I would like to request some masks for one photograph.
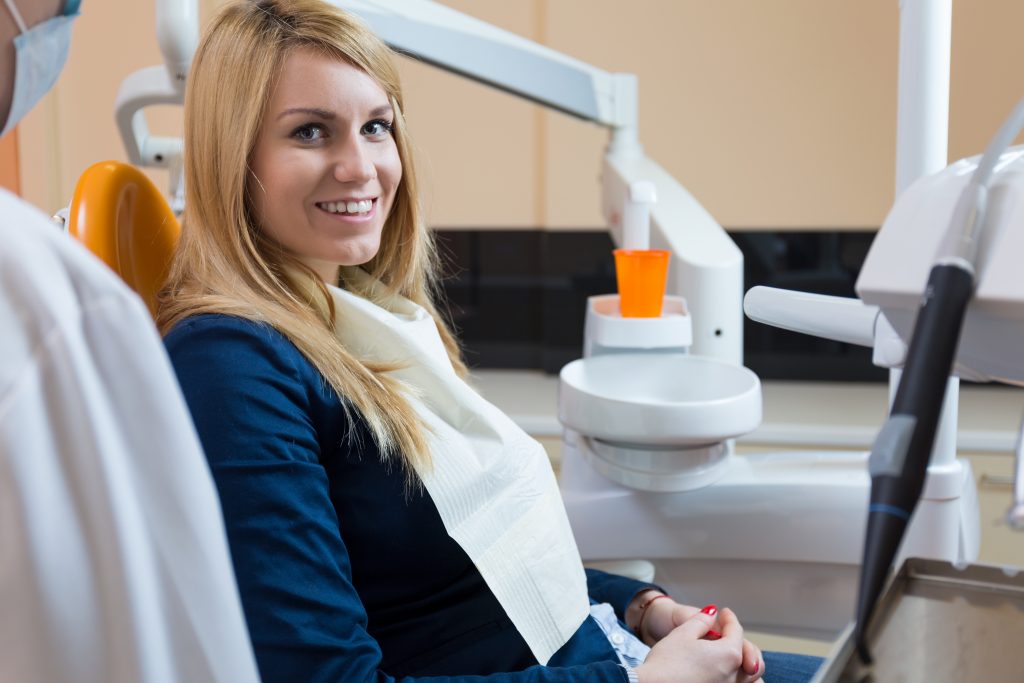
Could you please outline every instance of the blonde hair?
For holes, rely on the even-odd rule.
[[[287,55],[297,49],[312,49],[352,64],[374,78],[387,95],[394,112],[393,132],[403,170],[392,208],[384,226],[378,254],[362,268],[383,285],[384,296],[399,294],[419,304],[433,315],[450,358],[460,375],[466,373],[457,343],[432,303],[436,285],[436,256],[432,235],[422,219],[409,141],[405,127],[399,79],[388,47],[356,17],[318,0],[244,0],[227,5],[208,26],[193,59],[185,100],[184,158],[186,205],[181,235],[167,281],[158,298],[158,324],[163,334],[184,318],[203,313],[221,313],[270,324],[288,338],[319,371],[340,397],[347,412],[350,403],[364,418],[386,463],[400,456],[410,479],[415,466],[431,466],[424,428],[407,399],[404,385],[388,373],[397,368],[363,361],[353,356],[333,335],[335,308],[323,281],[258,229],[247,193],[249,161],[274,85]],[[372,298],[355,280],[346,284],[350,291]]]

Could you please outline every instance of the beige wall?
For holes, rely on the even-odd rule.
[[[0,138],[0,188],[19,194],[21,189],[20,184],[20,172],[18,159],[17,138],[16,130]]]
[[[776,0],[633,0],[448,0],[444,3],[611,71],[636,72],[640,78],[641,138],[649,154],[680,179],[723,225],[739,227],[868,227],[880,224],[893,197],[898,0]],[[441,227],[599,228],[597,175],[606,133],[599,128],[404,59],[402,65],[410,122],[418,144],[431,222]],[[111,115],[118,85],[132,71],[160,62],[154,33],[154,0],[87,0],[75,35],[69,64],[56,90],[20,129],[21,173],[24,196],[50,210],[68,202],[77,176],[92,162],[124,155]],[[978,153],[1024,89],[1024,58],[1024,44],[1015,33],[1024,23],[1024,4],[1016,0],[954,0],[950,158]],[[180,112],[171,108],[151,116],[151,127],[162,134],[180,131]],[[223,0],[203,0],[200,14],[205,17]]]

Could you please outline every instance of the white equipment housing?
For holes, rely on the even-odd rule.
[[[1012,148],[1001,156],[989,189],[987,217],[980,239],[977,263],[978,275],[975,295],[968,307],[956,360],[956,370],[959,377],[979,381],[1024,382],[1024,304],[1019,255],[1024,254],[1024,146]],[[955,237],[947,230],[955,206],[981,157],[972,157],[952,164],[940,172],[920,179],[906,190],[892,209],[871,247],[857,282],[857,293],[865,303],[877,306],[903,342],[908,344],[916,312],[923,295],[930,268],[938,254],[950,252],[950,243]]]

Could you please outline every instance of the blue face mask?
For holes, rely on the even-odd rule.
[[[70,43],[70,32],[73,21],[78,15],[78,10],[81,0],[68,0],[62,15],[48,20],[29,29],[26,25],[12,0],[2,0],[21,31],[14,41],[16,56],[16,69],[10,111],[0,133],[0,138],[11,130],[39,101],[54,85],[66,61]]]

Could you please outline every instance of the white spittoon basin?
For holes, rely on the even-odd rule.
[[[760,382],[756,374],[746,368],[710,358],[681,353],[617,353],[576,360],[565,366],[560,373],[559,418],[564,425],[588,437],[623,445],[685,448],[717,443],[750,432],[759,425],[762,415]]]

